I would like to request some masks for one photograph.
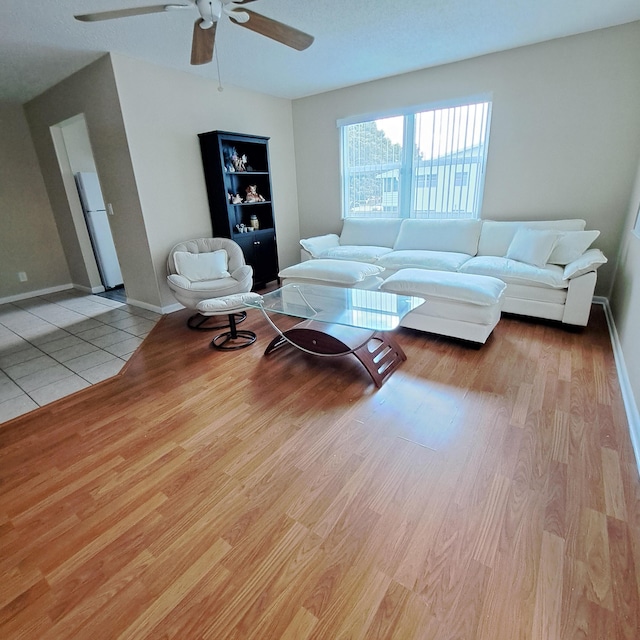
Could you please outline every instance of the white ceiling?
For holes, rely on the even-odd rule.
[[[217,45],[222,83],[292,99],[370,80],[565,36],[640,20],[640,0],[258,0],[249,8],[316,36],[313,46],[301,53],[233,24],[225,18],[218,28]],[[73,19],[73,14],[158,4],[157,0],[0,0],[0,100],[25,102],[109,51],[218,80],[215,62],[197,68],[189,65],[192,26],[197,16],[196,9],[132,17],[104,22],[82,23]]]

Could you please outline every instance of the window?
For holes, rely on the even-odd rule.
[[[480,217],[488,143],[491,102],[483,101],[455,106],[414,111],[401,115],[358,121],[351,120],[339,122],[342,140],[342,168],[343,216],[358,217],[449,218]]]

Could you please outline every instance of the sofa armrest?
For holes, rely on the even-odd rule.
[[[593,270],[570,279],[565,302],[562,322],[567,324],[579,326],[586,326],[588,322],[596,284],[597,274],[595,270]]]
[[[314,258],[319,257],[322,252],[327,249],[339,246],[339,236],[335,234],[328,234],[326,235],[318,236],[306,239],[301,239],[300,244],[306,252],[307,252]]]
[[[602,265],[609,261],[599,249],[589,249],[578,258],[565,266],[563,278],[567,280],[578,277],[589,272],[594,272]]]

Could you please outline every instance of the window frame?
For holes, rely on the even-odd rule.
[[[493,95],[488,93],[469,96],[461,98],[351,116],[338,119],[336,125],[339,130],[340,142],[340,182],[342,210],[341,214],[342,220],[350,214],[348,181],[351,176],[346,165],[349,156],[347,126],[395,117],[404,117],[402,150],[403,151],[397,178],[399,183],[397,211],[392,212],[386,211],[384,206],[357,216],[363,218],[394,218],[399,219],[421,217],[415,215],[416,209],[413,198],[416,191],[416,172],[419,165],[414,162],[413,155],[416,115],[425,112],[449,109],[482,103],[487,103],[487,109],[483,155],[480,161],[481,178],[477,184],[476,210],[463,218],[481,219],[488,158],[488,152],[493,105]],[[430,171],[424,189],[429,190],[437,186],[438,171]],[[435,216],[431,219],[447,219],[446,215]],[[390,167],[380,168],[380,172],[394,170]],[[459,209],[449,212],[459,214]],[[435,184],[429,184],[435,176]],[[406,163],[409,156],[410,162]],[[452,217],[461,218],[457,215]]]

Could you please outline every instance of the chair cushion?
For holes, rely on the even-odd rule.
[[[228,271],[228,255],[225,249],[215,251],[197,254],[184,251],[175,251],[174,258],[177,273],[182,276],[193,282],[208,281],[231,276]]]
[[[252,302],[254,303],[262,299],[262,296],[253,292],[245,292],[226,296],[202,300],[196,307],[199,313],[206,316],[221,315],[227,314],[239,310],[246,310],[246,303]]]
[[[380,287],[381,290],[404,295],[414,295],[429,298],[439,298],[485,306],[497,304],[506,287],[505,283],[497,278],[483,276],[437,271],[426,271],[422,269],[403,269],[385,280]]]
[[[303,262],[283,269],[278,274],[280,278],[301,278],[307,280],[315,280],[347,285],[353,285],[362,281],[368,277],[377,275],[382,272],[383,268],[372,264],[343,260],[318,259]]]

